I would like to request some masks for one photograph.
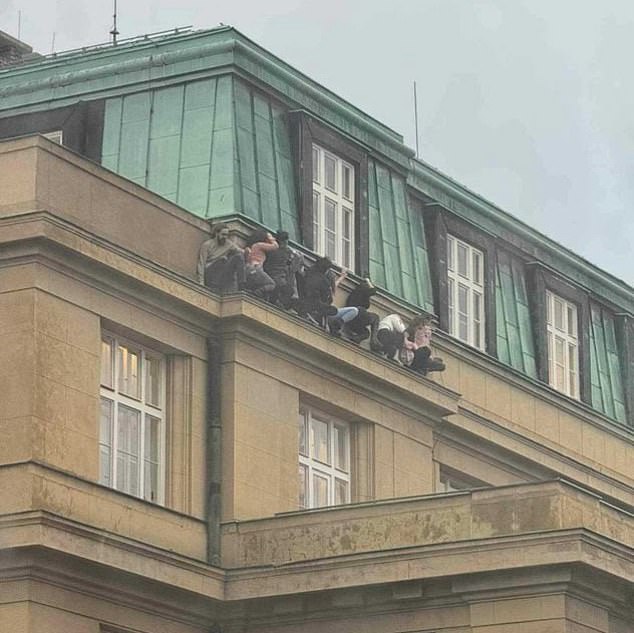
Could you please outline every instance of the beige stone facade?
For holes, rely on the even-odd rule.
[[[220,299],[194,280],[198,248],[208,235],[208,224],[163,199],[46,140],[32,137],[0,143],[0,558],[0,632],[5,633],[200,633],[208,632],[519,633],[634,633],[634,481],[633,436],[587,408],[438,333],[434,344],[448,371],[423,379],[349,342],[332,338],[296,318],[241,294]],[[101,337],[104,331],[159,353],[166,362],[164,500],[159,505],[99,483]],[[347,422],[351,437],[350,472],[351,503],[323,509],[298,509],[298,416],[303,406]],[[464,473],[480,484],[473,490],[447,491],[446,480]],[[383,296],[375,307],[385,312],[395,307]]]

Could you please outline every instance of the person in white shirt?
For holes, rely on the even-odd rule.
[[[425,375],[431,371],[444,371],[445,365],[442,359],[431,356],[430,344],[432,335],[431,319],[424,315],[414,317],[407,326],[406,326],[399,314],[391,314],[380,321],[377,333],[377,338],[382,347],[382,351],[388,359],[399,362],[420,374]]]

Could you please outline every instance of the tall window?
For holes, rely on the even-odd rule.
[[[449,332],[459,339],[483,351],[485,347],[484,280],[484,257],[482,252],[455,237],[447,235],[448,292]]]
[[[165,377],[165,360],[162,355],[125,340],[107,334],[102,337],[100,442],[100,483],[156,503],[163,503],[164,497]]]
[[[314,508],[350,502],[350,433],[348,424],[311,409],[301,409],[299,418],[299,508]]]
[[[349,269],[353,269],[354,257],[354,246],[355,172],[353,166],[332,153],[313,143],[312,150],[313,180],[313,242],[315,251],[330,258],[333,262]]]
[[[571,303],[547,290],[546,292],[547,314],[548,361],[549,371],[549,384],[560,392],[575,398],[579,398],[579,353],[577,308],[575,304]]]

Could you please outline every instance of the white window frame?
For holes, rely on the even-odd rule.
[[[482,351],[486,350],[485,329],[486,316],[484,272],[485,260],[484,253],[467,243],[448,233],[447,240],[448,309],[449,333],[460,340]],[[459,256],[461,252],[465,252],[465,267],[459,267]]]
[[[546,304],[547,315],[546,322],[548,349],[548,374],[550,386],[559,391],[573,398],[579,399],[580,390],[579,375],[579,337],[578,333],[579,323],[577,306],[549,290],[546,290]],[[557,349],[561,349],[563,354],[557,355]]]
[[[313,181],[313,250],[320,255],[328,256],[334,263],[353,271],[355,255],[355,181],[356,175],[354,166],[332,152],[313,142],[312,149]],[[334,181],[327,182],[327,161],[334,165]],[[327,221],[327,207],[333,209],[333,221],[329,227]]]
[[[165,419],[166,401],[166,359],[164,355],[129,340],[107,332],[102,332],[102,357],[100,399],[99,482],[104,485],[160,505],[164,505],[165,497],[166,423]],[[131,489],[128,484],[121,486],[119,480],[119,455],[135,455],[119,449],[119,433],[121,421],[121,407],[125,407],[139,414],[139,426],[137,434],[136,471],[137,490]],[[137,379],[140,383],[138,396],[125,394],[120,383],[119,351],[122,347],[137,352],[140,360]],[[150,416],[158,421],[158,443],[155,460],[149,460],[145,453],[146,431]],[[149,360],[158,363],[158,375],[157,402],[151,402],[147,392]],[[146,463],[155,463],[157,467],[157,482],[155,496],[153,497],[146,481]],[[104,403],[111,408],[110,420],[104,417]]]
[[[57,130],[49,132],[40,134],[53,142],[58,144],[63,145],[63,130]]]
[[[349,503],[351,499],[351,433],[349,424],[334,417],[312,408],[302,407],[299,413],[299,479],[298,484],[299,494],[298,500],[300,509],[308,509]],[[320,456],[316,441],[315,430],[318,424],[327,429],[326,454]],[[317,479],[327,482],[327,492],[323,503],[319,503],[315,489]],[[341,464],[337,457],[337,432],[342,434],[344,458],[345,463]],[[337,500],[336,489],[337,484],[342,487],[343,495]]]

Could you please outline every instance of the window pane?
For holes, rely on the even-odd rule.
[[[109,388],[113,388],[114,382],[113,343],[112,339],[108,338],[102,339],[101,360],[101,385]]]
[[[336,215],[337,205],[331,199],[325,198],[325,241],[325,255],[333,260],[336,260]]]
[[[351,237],[352,213],[350,209],[343,207],[343,235],[345,239],[349,239]]]
[[[112,486],[112,454],[113,432],[113,413],[114,403],[108,399],[102,398],[101,403],[100,428],[100,483],[108,486]]]
[[[348,502],[348,488],[349,484],[345,481],[337,478],[335,480],[335,504],[339,505],[344,504]]]
[[[336,216],[337,204],[330,199],[326,198],[325,203],[325,225],[326,229],[334,232],[336,229]]]
[[[144,498],[151,501],[158,501],[158,474],[159,452],[160,448],[159,443],[160,420],[152,416],[145,416],[144,441]]]
[[[565,387],[566,383],[565,378],[565,372],[564,341],[558,337],[555,337],[555,387],[559,390],[565,392]]]
[[[454,292],[455,292],[453,279],[449,278],[448,281],[448,306],[449,332],[453,334],[455,333],[454,312]]]
[[[311,457],[323,463],[330,464],[328,441],[328,424],[313,417],[310,424],[311,432]]]
[[[138,351],[130,349],[120,344],[118,349],[119,365],[119,390],[123,393],[131,397],[139,399],[140,395],[139,371],[140,369],[140,356]]]
[[[313,146],[312,151],[312,159],[313,181],[319,184],[320,180],[320,151],[317,147]]]
[[[552,325],[552,308],[553,298],[552,294],[551,294],[547,292],[547,302],[546,300],[547,308],[547,324]]]
[[[305,465],[300,464],[299,467],[299,507],[302,509],[308,507],[308,494],[307,485],[308,481],[307,474],[307,469]]]
[[[325,156],[325,187],[334,192],[338,191],[337,190],[336,171],[336,160],[332,157],[327,154]]]
[[[118,408],[117,451],[117,489],[139,496],[139,472],[140,412],[120,404]]]
[[[329,480],[327,476],[323,476],[315,472],[313,475],[313,502],[312,507],[323,507],[329,505]]]
[[[561,331],[565,331],[563,322],[564,318],[564,308],[563,304],[560,299],[554,298],[554,324],[557,329]]]
[[[316,252],[320,252],[320,212],[321,214],[320,205],[320,196],[318,192],[313,192],[313,246]]]
[[[457,263],[458,267],[457,271],[461,276],[468,277],[468,252],[466,246],[458,242],[457,247]]]
[[[447,241],[447,263],[449,271],[454,271],[454,257],[455,241],[452,237],[448,236]]]
[[[306,435],[306,417],[304,414],[300,414],[298,419],[299,425],[299,451],[300,455],[308,456],[307,450]]]
[[[348,471],[348,432],[346,427],[342,427],[338,425],[334,425],[333,429],[334,435],[335,467],[346,472]]]
[[[161,384],[160,380],[161,368],[161,363],[159,359],[154,357],[146,356],[145,360],[146,386],[145,397],[148,404],[158,407],[161,405],[160,398],[160,388]]]
[[[571,337],[576,337],[577,333],[577,326],[576,309],[572,306],[568,304],[567,311],[567,318],[568,332]]]
[[[463,341],[468,342],[468,288],[459,283],[458,290],[458,337]]]
[[[575,345],[569,344],[568,347],[568,357],[569,379],[569,395],[573,397],[577,397],[577,349]]]
[[[342,194],[346,199],[351,200],[352,198],[352,173],[351,168],[346,165],[342,165]]]
[[[474,250],[473,253],[473,273],[472,280],[479,284],[482,284],[482,274],[481,257],[480,253]]]

